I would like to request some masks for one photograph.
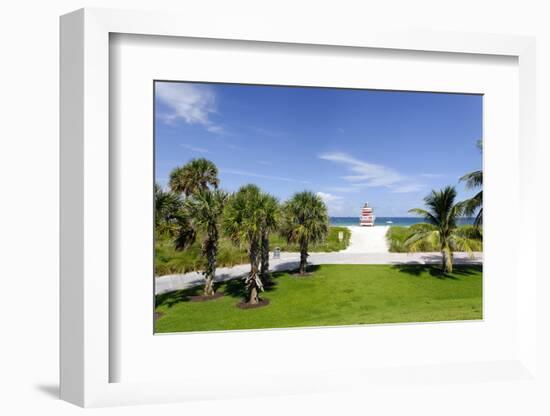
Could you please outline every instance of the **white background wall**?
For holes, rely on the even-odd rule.
[[[449,30],[536,35],[538,39],[538,64],[539,120],[550,115],[550,12],[544,9],[548,1],[463,0],[323,1],[270,0],[266,1],[233,0],[229,1],[107,0],[70,1],[66,0],[14,0],[3,2],[0,8],[0,172],[2,197],[0,207],[0,301],[2,330],[0,344],[0,414],[75,414],[83,410],[57,400],[58,350],[58,45],[58,16],[83,6],[146,9],[177,10],[195,14],[207,25],[213,12],[234,20],[236,15],[280,21],[282,25],[299,25],[307,30],[308,25],[323,25],[331,30],[353,26],[360,28],[372,22],[387,22],[388,26],[416,27]],[[352,396],[341,393],[316,397],[293,397],[183,404],[93,410],[98,414],[149,414],[154,411],[169,414],[237,414],[259,412],[263,414],[322,414],[349,413],[392,414],[406,401],[410,401],[410,410],[416,409],[425,414],[441,412],[448,414],[544,414],[532,396],[537,392],[510,390],[507,385],[494,386],[494,401],[468,387],[457,385],[455,401],[442,400],[433,390],[428,398],[419,390],[406,397],[393,397],[389,387],[387,397]],[[549,193],[548,141],[540,140],[539,154],[544,195]],[[548,127],[539,123],[539,135],[550,138]],[[550,235],[549,225],[541,223],[540,234]],[[543,283],[538,290],[549,292],[549,284]],[[548,243],[541,240],[539,246],[542,254]],[[548,352],[548,334],[541,333]],[[547,214],[541,209],[541,217]]]

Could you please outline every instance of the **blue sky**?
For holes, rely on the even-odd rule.
[[[454,184],[461,199],[471,195],[457,179],[464,174],[481,168],[482,157],[475,144],[482,136],[482,96],[475,95],[313,88],[280,87],[216,84],[156,82],[155,154],[156,182],[165,187],[171,170],[193,158],[204,157],[213,161],[220,170],[221,188],[233,192],[243,184],[254,183],[283,201],[297,191],[310,190],[319,194],[326,201],[331,216],[357,216],[363,202],[369,202],[378,216],[407,216],[410,208],[422,206],[422,199],[432,189]]]

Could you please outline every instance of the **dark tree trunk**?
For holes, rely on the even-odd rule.
[[[268,282],[269,278],[269,236],[267,233],[263,233],[262,237],[261,246],[261,263],[260,274],[262,281],[264,284]]]
[[[308,252],[307,254],[308,245],[306,241],[302,240],[300,243],[300,265],[299,272],[302,276],[306,273],[307,269],[307,262]]]
[[[205,281],[204,294],[206,296],[210,296],[214,295],[214,280],[217,264],[218,233],[216,228],[216,230],[211,230],[210,234],[204,244],[204,249],[206,256],[207,262],[206,267],[204,272],[206,283]]]
[[[251,268],[250,272],[245,281],[248,291],[248,303],[253,304],[257,304],[259,301],[259,291],[263,289],[263,286],[259,274],[259,270],[260,244],[259,239],[252,239],[250,246],[250,260]]]

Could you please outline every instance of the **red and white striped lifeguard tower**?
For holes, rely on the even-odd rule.
[[[368,203],[365,203],[363,207],[361,208],[360,219],[360,226],[374,226],[375,216],[374,217],[374,212],[372,207],[369,207]]]

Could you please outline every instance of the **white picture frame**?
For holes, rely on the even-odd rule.
[[[367,386],[372,389],[380,384],[410,382],[411,376],[427,384],[440,380],[459,379],[465,382],[478,383],[485,378],[537,382],[536,338],[536,281],[539,276],[532,242],[536,240],[534,215],[521,215],[518,239],[517,263],[525,272],[519,283],[517,298],[517,354],[506,359],[465,363],[443,362],[437,365],[418,362],[414,369],[370,368],[369,372],[344,368],[325,371],[326,377],[319,377],[319,373],[297,374],[284,368],[261,383],[239,379],[231,389],[223,389],[223,380],[214,381],[195,376],[179,381],[114,382],[110,369],[119,358],[111,346],[112,331],[110,311],[115,310],[109,278],[114,262],[109,251],[111,218],[110,195],[110,173],[114,168],[109,149],[109,96],[109,36],[114,33],[292,44],[437,52],[443,54],[502,55],[517,58],[519,70],[519,211],[524,212],[536,203],[533,178],[536,172],[535,133],[535,42],[533,38],[502,35],[386,31],[374,29],[336,33],[323,29],[305,31],[266,24],[235,27],[222,19],[214,24],[206,26],[186,15],[97,9],[83,9],[61,17],[61,348],[61,398],[81,406],[97,406],[168,402],[221,397],[246,397],[255,395],[313,393],[353,388],[359,391]]]

